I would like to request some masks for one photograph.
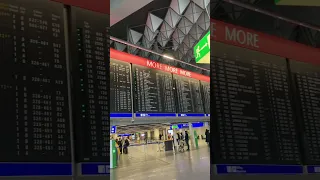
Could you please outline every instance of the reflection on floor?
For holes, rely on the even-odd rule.
[[[159,151],[159,147],[157,144],[145,146],[130,147],[129,154],[121,155],[118,167],[111,171],[111,180],[164,180],[210,180],[210,155],[209,148],[203,143],[199,143],[199,149],[195,149],[181,153],[174,154],[173,152],[167,152]]]

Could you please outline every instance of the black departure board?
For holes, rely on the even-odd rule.
[[[0,55],[1,59],[0,64],[0,112],[1,116],[0,135],[1,152],[0,157],[1,162],[71,162],[70,147],[69,114],[66,64],[65,49],[63,5],[45,0],[0,0]]]
[[[320,114],[320,66],[293,61],[290,61],[291,69],[296,87],[296,96],[298,104],[297,108],[299,112],[299,119],[301,119],[301,123],[303,131],[303,139],[305,158],[306,163],[310,165],[320,164],[320,120],[319,122]]]
[[[109,110],[109,61],[109,19],[108,15],[98,13],[77,8],[72,8],[72,45],[74,53],[72,54],[73,72],[73,87],[74,101],[73,105],[74,113],[75,135],[76,153],[78,162],[109,162],[109,129],[110,131]]]
[[[175,111],[174,95],[172,75],[173,74],[137,65],[133,65],[134,88],[135,94],[134,92],[135,104],[135,112],[144,113],[174,113]]]
[[[204,106],[204,111],[206,114],[210,114],[210,83],[206,82],[200,81],[201,89],[201,93]]]
[[[203,107],[203,103],[201,95],[200,86],[200,82],[197,80],[192,79],[176,75],[174,75],[174,81],[176,92],[176,96],[177,112],[180,113],[204,113]]]
[[[213,164],[223,163],[228,164],[232,163],[237,164],[301,164],[301,159],[299,149],[299,139],[297,133],[295,118],[293,114],[292,94],[290,89],[289,80],[289,75],[286,60],[282,58],[232,46],[219,44],[213,48],[215,50],[214,57],[211,58],[211,96],[213,96],[211,103],[212,118],[216,132],[213,131],[214,141],[212,153],[214,154]]]
[[[131,65],[128,63],[123,62],[119,61],[111,60],[110,63],[110,96],[112,104],[110,104],[110,112],[130,113],[132,112],[131,79]]]

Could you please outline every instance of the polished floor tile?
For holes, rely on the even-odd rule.
[[[166,152],[158,152],[159,149],[157,145],[150,145],[146,147],[142,146],[134,147],[130,147],[129,154],[125,155],[121,155],[118,167],[115,169],[111,170],[111,179],[114,180],[180,180],[210,180],[210,155],[209,148],[205,145],[203,145],[198,149],[175,154],[172,152],[164,153]]]

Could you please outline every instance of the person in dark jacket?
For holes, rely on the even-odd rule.
[[[124,149],[122,149],[123,145],[122,147],[123,143],[122,145],[122,139],[118,138],[120,139],[117,141],[119,147],[120,153],[121,154],[122,154],[122,150]]]
[[[123,148],[123,152],[124,154],[128,154],[128,148],[130,144],[128,138],[126,138],[124,142]]]
[[[185,131],[185,140],[187,147],[187,151],[191,150],[190,149],[189,142],[189,136],[187,131]]]
[[[177,133],[177,142],[179,146],[179,143],[181,139],[180,135],[181,134]]]
[[[206,142],[209,146],[209,143],[210,133],[208,129],[206,129],[205,134],[206,138]]]

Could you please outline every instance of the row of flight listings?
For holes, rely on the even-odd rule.
[[[290,173],[304,173],[303,165],[308,165],[307,172],[312,173],[320,173],[320,124],[320,66],[301,62],[229,45],[214,44],[215,57],[211,57],[211,80],[214,86],[211,90],[213,99],[211,105],[212,118],[211,122],[213,146],[211,150],[211,157],[217,173]]]
[[[128,63],[112,59],[110,63],[110,95],[112,104],[110,104],[111,118],[122,117],[132,117],[132,111],[136,117],[201,117],[210,115],[210,83],[208,82],[181,76],[143,66]]]
[[[66,7],[62,4],[49,0],[0,0],[0,19],[1,23],[0,40],[0,53],[1,57],[0,76],[0,113],[3,120],[0,124],[0,142],[1,146],[0,161],[0,176],[32,176],[51,175],[68,176],[72,175],[72,155],[73,153],[81,175],[104,174],[109,174],[108,165],[110,160],[109,143],[110,120],[109,115],[109,46],[109,15],[94,12],[74,7]],[[72,78],[72,86],[68,86],[68,73]],[[71,56],[66,58],[66,48]],[[69,41],[68,49],[66,46],[65,41]],[[67,68],[67,58],[70,66]],[[71,137],[71,127],[73,132]]]

